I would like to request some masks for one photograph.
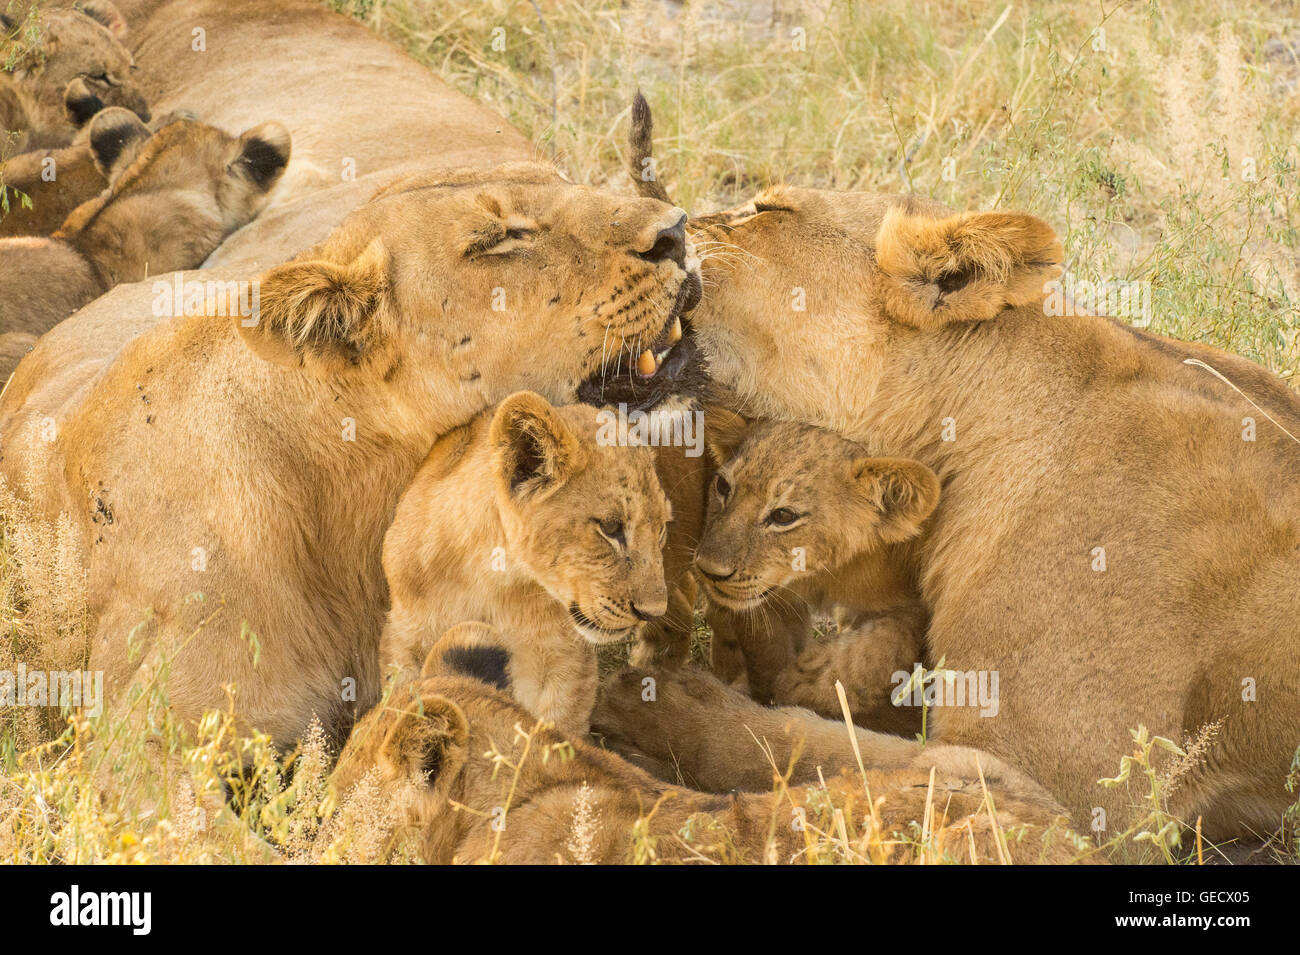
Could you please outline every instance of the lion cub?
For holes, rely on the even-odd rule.
[[[706,594],[731,610],[752,610],[772,603],[847,610],[857,625],[836,639],[807,646],[789,667],[772,676],[775,703],[805,706],[827,717],[840,718],[841,708],[833,685],[837,679],[845,685],[855,720],[874,729],[904,733],[919,729],[917,710],[894,707],[888,698],[892,675],[919,662],[927,618],[911,580],[905,543],[915,537],[939,501],[939,480],[929,468],[914,460],[868,456],[862,447],[817,427],[780,422],[747,423],[737,418],[711,431],[712,448],[720,464],[709,500],[695,565]]]
[[[437,636],[462,621],[483,621],[497,627],[510,642],[512,679],[518,699],[536,715],[553,721],[563,733],[585,734],[597,687],[596,645],[638,636],[648,622],[664,616],[670,607],[663,555],[674,510],[657,474],[658,454],[649,447],[602,446],[597,440],[597,409],[582,404],[557,408],[532,392],[520,392],[438,441],[400,501],[382,549],[392,606],[381,643],[381,664],[398,666],[400,680],[414,678]]]
[[[911,838],[887,838],[875,853],[875,860],[902,863],[944,859],[1065,863],[1082,857],[1062,812],[1040,789],[1009,775],[995,758],[960,747],[930,746],[924,754],[904,753],[884,767],[869,764],[863,780],[841,726],[830,745],[812,745],[823,758],[820,768],[803,761],[789,787],[773,793],[766,761],[761,791],[717,796],[663,783],[610,752],[548,728],[535,727],[518,701],[516,643],[484,624],[465,624],[452,628],[435,643],[415,680],[396,687],[387,702],[370,710],[354,728],[331,777],[328,806],[338,806],[321,831],[316,853],[327,860],[353,851],[356,811],[373,812],[375,795],[392,829],[369,861],[396,858],[434,863],[490,861],[509,864],[667,862],[808,863],[810,854],[834,858],[836,842],[813,843],[812,831],[832,831],[834,814],[860,807],[868,789],[884,833],[917,831],[923,819],[935,837],[925,851],[913,851]],[[789,736],[784,717],[737,697],[741,707],[715,711],[722,731],[747,755],[759,756],[759,746],[740,725],[757,720],[776,723],[760,735],[783,747]],[[677,711],[678,680],[710,678],[689,668],[663,674],[672,696],[665,704]],[[519,773],[499,773],[498,753],[518,763]],[[353,809],[353,793],[372,795],[364,810]],[[1002,831],[1021,833],[1009,850]],[[996,798],[996,822],[989,807]]]
[[[89,147],[110,185],[102,194],[78,207],[51,237],[11,237],[0,239],[0,336],[10,342],[21,336],[39,336],[72,313],[116,285],[180,269],[197,268],[223,238],[252,219],[285,169],[290,153],[289,133],[280,123],[264,123],[236,137],[203,123],[181,118],[152,133],[132,112],[112,107],[97,114],[89,125]],[[8,377],[16,363],[0,364],[0,380]]]

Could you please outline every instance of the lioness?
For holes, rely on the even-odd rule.
[[[690,550],[699,528],[673,520],[675,505],[664,488],[699,493],[696,482],[675,480],[677,449],[602,445],[598,440],[599,411],[583,404],[556,409],[537,394],[522,392],[439,439],[398,504],[393,524],[384,538],[383,563],[392,605],[380,644],[380,663],[399,667],[405,680],[415,676],[437,637],[460,620],[491,622],[508,639],[516,698],[533,714],[553,722],[562,733],[584,736],[597,692],[596,645],[633,637],[669,611],[669,588],[689,587]],[[666,333],[665,342],[682,333],[678,326]],[[690,613],[676,625],[690,631]]]
[[[279,123],[266,122],[236,137],[196,121],[178,120],[153,134],[131,111],[112,107],[99,113],[90,123],[88,146],[100,171],[112,184],[103,194],[77,208],[50,238],[11,237],[0,239],[0,335],[14,333],[38,336],[116,284],[143,279],[153,272],[197,267],[225,236],[255,216],[284,171],[290,152],[289,134]],[[0,363],[0,379],[7,379],[14,366]]]
[[[921,198],[777,187],[736,208],[695,221],[696,238],[717,239],[745,253],[705,263],[710,294],[695,322],[712,371],[755,414],[818,425],[926,463],[940,476],[944,496],[918,545],[918,583],[931,615],[928,649],[954,670],[1000,674],[1001,704],[996,718],[969,707],[944,707],[934,713],[940,738],[992,750],[1048,786],[1076,815],[1122,826],[1138,793],[1100,788],[1097,779],[1114,775],[1137,725],[1177,741],[1220,723],[1207,759],[1181,771],[1170,808],[1214,838],[1274,830],[1294,796],[1283,788],[1300,732],[1300,444],[1300,398],[1266,370],[1218,349],[1166,339],[1103,317],[1045,315],[1046,283],[1060,272],[1061,247],[1050,225],[1015,211],[957,214]],[[1190,363],[1193,359],[1214,366],[1250,398]],[[789,309],[792,288],[806,290],[807,312]],[[700,736],[717,739],[706,719]]]
[[[840,606],[854,615],[856,626],[823,643],[809,645],[790,666],[763,678],[773,681],[775,702],[809,707],[824,716],[839,717],[841,710],[834,682],[845,684],[855,722],[875,729],[909,734],[920,729],[918,710],[891,705],[891,676],[918,663],[927,617],[913,586],[905,544],[915,538],[939,501],[939,481],[930,469],[914,460],[870,457],[864,448],[827,430],[784,422],[747,423],[733,416],[724,427],[710,428],[710,444],[720,462],[695,560],[703,588],[710,599],[735,610],[754,610],[768,604],[784,603],[828,611]]]
[[[255,284],[259,306],[248,314],[189,314],[166,321],[153,313],[173,278],[114,289],[44,336],[17,369],[0,403],[0,470],[45,519],[69,514],[87,562],[89,606],[94,624],[89,666],[105,671],[106,692],[119,691],[164,636],[175,638],[168,697],[182,720],[226,703],[225,684],[237,685],[235,708],[244,721],[286,742],[300,737],[314,714],[338,734],[379,695],[379,643],[387,602],[380,547],[400,495],[437,439],[518,390],[531,389],[554,403],[601,399],[645,407],[685,387],[696,370],[687,311],[698,301],[700,282],[682,211],[648,199],[629,199],[570,184],[546,164],[524,163],[491,168],[437,171],[396,182],[350,216],[325,243],[259,275],[209,269],[201,279]],[[644,354],[680,321],[685,335],[664,355]]]
[[[503,162],[536,160],[539,156],[529,140],[496,113],[447,86],[428,69],[354,19],[335,12],[317,0],[128,0],[122,7],[132,26],[128,40],[139,65],[139,78],[156,112],[190,108],[212,124],[231,129],[247,128],[263,116],[278,116],[294,132],[295,156],[272,205],[258,219],[223,243],[208,263],[213,266],[239,267],[250,273],[275,265],[326,239],[344,217],[401,174],[436,166],[485,168]]]
[[[0,28],[7,36],[4,44],[21,43],[12,71],[13,82],[27,95],[23,114],[30,127],[19,132],[25,133],[20,149],[55,148],[68,145],[86,116],[91,96],[100,108],[116,105],[131,110],[147,123],[151,117],[147,102],[136,81],[134,60],[120,40],[127,32],[126,22],[111,0],[81,0],[73,10],[38,10],[36,18],[37,41],[28,45],[19,35],[28,25],[0,14]]]
[[[511,645],[486,625],[455,627],[432,648],[419,681],[399,687],[390,700],[374,709],[355,728],[330,781],[335,806],[359,786],[398,816],[383,853],[402,852],[428,863],[491,861],[518,864],[664,862],[803,862],[833,856],[836,826],[832,805],[842,809],[851,858],[885,861],[1070,862],[1084,856],[1058,809],[1036,789],[1017,791],[1001,783],[996,760],[987,757],[982,765],[988,795],[971,753],[965,766],[951,773],[925,760],[910,768],[834,774],[822,786],[815,768],[801,762],[789,786],[762,794],[713,796],[663,784],[610,753],[542,725],[506,694],[513,689]],[[347,837],[346,811],[326,825],[319,844]],[[912,851],[913,834],[922,828],[933,835],[924,851]],[[519,769],[502,769],[497,753]],[[769,769],[765,788],[773,790],[774,774]]]

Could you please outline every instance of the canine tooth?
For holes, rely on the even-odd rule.
[[[669,339],[670,343],[675,343],[681,340],[683,333],[680,318],[677,318],[669,332]]]
[[[648,349],[641,353],[637,362],[637,369],[639,374],[643,377],[652,377],[656,372],[658,366],[654,354]]]

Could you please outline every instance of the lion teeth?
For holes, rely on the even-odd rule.
[[[658,364],[653,352],[648,349],[641,353],[637,361],[637,371],[643,377],[651,377],[658,371]]]
[[[675,343],[681,340],[683,336],[683,332],[680,318],[675,320],[669,334],[669,343]]]

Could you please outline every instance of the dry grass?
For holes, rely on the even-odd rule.
[[[1128,3],[883,0],[879,3],[712,0],[682,6],[663,0],[334,0],[333,5],[397,42],[462,91],[494,106],[533,138],[575,179],[625,190],[623,143],[630,95],[639,85],[656,111],[658,172],[677,202],[697,212],[734,204],[769,182],[925,193],[959,208],[1017,207],[1045,216],[1063,235],[1070,272],[1079,279],[1149,282],[1154,330],[1229,348],[1294,380],[1300,372],[1296,127],[1300,114],[1300,18],[1287,0]],[[410,849],[392,844],[402,806],[361,785],[348,794],[330,793],[324,736],[315,731],[291,754],[278,754],[264,737],[238,738],[228,713],[213,712],[196,731],[184,733],[169,720],[161,680],[134,698],[132,719],[75,717],[26,707],[0,711],[0,859],[18,862],[364,862],[386,855],[417,862]],[[0,502],[0,667],[75,668],[85,655],[87,623],[80,564],[68,527],[36,525],[7,493]],[[1182,749],[1138,730],[1116,780],[1148,808],[1144,819],[1110,841],[1131,858],[1181,862],[1213,857],[1213,847],[1190,843],[1163,805],[1177,779],[1152,764],[1155,750],[1194,762],[1201,742]],[[813,815],[809,862],[861,862],[900,852],[919,862],[963,862],[964,846],[939,846],[929,818],[907,833],[883,833],[850,806],[835,806],[828,793]],[[578,800],[569,854],[581,862],[599,822]],[[633,837],[633,861],[656,861],[652,839]],[[524,760],[519,739],[499,741],[503,760]],[[1299,801],[1280,851],[1294,857]],[[727,862],[727,846],[701,839],[702,854]],[[1016,856],[1016,833],[1005,833],[1008,855]],[[1289,784],[1300,790],[1300,752]]]

